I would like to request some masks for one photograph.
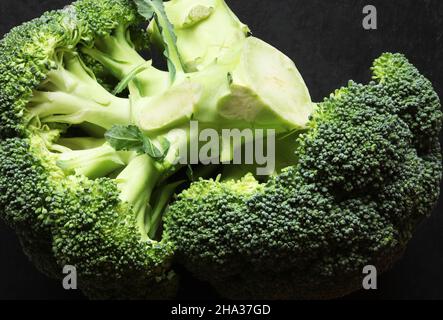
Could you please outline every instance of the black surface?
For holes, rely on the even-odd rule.
[[[310,90],[314,100],[318,101],[351,79],[366,82],[369,77],[369,67],[373,59],[384,51],[403,52],[433,83],[439,94],[443,98],[443,0],[375,0],[370,2],[378,11],[378,30],[366,31],[362,28],[362,8],[369,2],[356,0],[327,1],[323,0],[227,0],[229,4],[242,20],[250,26],[255,36],[271,43],[294,59]],[[395,268],[381,277],[377,291],[355,293],[347,298],[356,299],[443,299],[443,204],[441,200],[433,215],[419,227],[403,259],[396,264]],[[0,223],[0,299],[78,299],[83,297],[79,292],[63,290],[60,283],[48,279],[36,271],[23,255],[13,232]],[[0,36],[16,25],[38,16],[46,10],[60,8],[72,1],[66,0],[0,0]],[[185,275],[180,297],[189,299],[196,298],[202,299],[217,297],[209,287]]]

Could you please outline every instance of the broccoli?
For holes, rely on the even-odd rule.
[[[149,216],[149,190],[159,185],[160,169],[149,157],[115,150],[104,142],[103,132],[118,124],[130,124],[131,118],[129,99],[117,97],[102,87],[81,57],[80,49],[92,45],[97,37],[118,39],[119,34],[113,35],[115,29],[142,21],[128,1],[81,1],[63,10],[47,13],[42,17],[14,29],[1,42],[0,80],[3,88],[0,94],[2,117],[0,128],[2,140],[0,149],[1,167],[2,215],[5,221],[17,231],[26,252],[39,269],[56,278],[61,278],[61,267],[68,264],[78,267],[80,286],[89,297],[96,298],[149,298],[170,297],[175,293],[177,281],[170,267],[172,256],[172,245],[160,239],[148,237],[149,225],[144,223],[144,215]],[[115,179],[107,178],[110,173],[115,173]],[[77,133],[68,132],[76,126]]]
[[[374,62],[374,80],[365,86],[351,82],[318,104],[309,121],[307,131],[292,140],[298,160],[265,183],[259,183],[251,174],[235,181],[221,179],[197,181],[188,189],[182,192],[171,206],[165,220],[165,236],[177,245],[176,253],[178,260],[198,277],[213,284],[218,291],[229,298],[330,298],[344,295],[359,288],[363,266],[370,264],[376,265],[380,272],[389,268],[405,249],[415,227],[431,211],[439,196],[439,186],[442,175],[442,160],[438,137],[442,122],[442,113],[439,100],[429,81],[401,54],[384,54]]]
[[[230,33],[234,35],[231,51],[208,55],[198,71],[188,72],[181,59],[191,53],[178,41],[162,1],[94,0],[80,0],[62,10],[47,12],[41,17],[13,29],[0,42],[0,202],[3,220],[16,231],[27,255],[41,271],[54,278],[62,278],[62,266],[72,265],[77,268],[79,286],[89,297],[103,299],[135,298],[171,298],[177,289],[177,277],[172,268],[175,244],[162,236],[162,217],[177,187],[184,183],[179,174],[186,168],[178,163],[179,151],[191,141],[189,119],[198,120],[202,128],[212,127],[220,131],[226,128],[273,128],[280,133],[303,128],[313,107],[308,91],[293,62],[276,49],[256,38],[247,38],[245,28],[221,0],[211,10],[211,17],[191,23],[202,32],[208,32],[221,19],[232,26]],[[148,32],[142,29],[146,20],[155,25],[168,66],[168,71],[160,70],[142,56],[142,50],[152,50]],[[177,5],[189,7],[191,20],[200,12],[193,1],[177,1]],[[282,92],[274,92],[263,84],[270,75],[281,88]],[[273,71],[257,63],[272,59]],[[196,47],[195,57],[203,53]]]
[[[401,54],[384,54],[373,63],[374,79],[367,86],[352,82],[316,105],[293,61],[274,47],[251,35],[223,0],[80,0],[62,10],[53,11],[13,29],[0,42],[0,216],[17,234],[26,254],[39,270],[54,278],[61,278],[63,265],[76,266],[79,286],[88,297],[98,299],[157,299],[174,297],[180,282],[174,265],[181,264],[230,298],[300,298],[337,297],[355,289],[363,266],[371,262],[384,271],[400,256],[418,223],[429,214],[437,198],[442,169],[438,137],[443,117],[439,100],[429,81]],[[182,158],[190,155],[195,138],[191,121],[199,122],[199,130],[210,128],[221,134],[225,129],[271,129],[276,138],[276,169],[267,176],[254,175],[255,165],[183,164]],[[243,139],[223,146],[218,162],[233,160],[233,150],[247,143]],[[163,53],[162,61],[154,61],[157,49]]]

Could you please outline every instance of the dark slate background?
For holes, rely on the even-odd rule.
[[[404,52],[418,68],[432,80],[438,93],[443,96],[443,0],[374,0],[370,1],[352,0],[324,1],[326,0],[227,0],[231,7],[253,31],[254,35],[272,44],[286,53],[295,61],[309,88],[314,100],[319,101],[325,96],[351,79],[362,82],[368,81],[370,63],[384,51]],[[392,270],[381,277],[377,291],[355,293],[346,299],[443,299],[443,204],[441,200],[432,216],[419,227],[404,257]],[[46,278],[35,270],[22,253],[14,233],[0,223],[0,299],[83,299],[80,292],[63,290],[61,284]],[[60,8],[72,1],[69,0],[0,0],[0,36],[16,25],[40,15],[46,10]],[[210,288],[185,275],[180,297],[205,299],[217,297]],[[368,4],[375,5],[378,10],[378,31],[365,31],[362,27],[362,8]]]

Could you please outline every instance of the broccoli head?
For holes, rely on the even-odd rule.
[[[340,296],[360,288],[363,266],[373,263],[382,273],[401,255],[417,224],[429,214],[438,198],[442,167],[440,146],[437,142],[442,120],[441,105],[431,85],[402,54],[385,54],[374,62],[374,81],[365,86],[351,82],[318,104],[308,123],[308,129],[292,142],[298,160],[266,183],[259,183],[250,175],[238,180],[224,179],[198,181],[179,195],[177,201],[172,204],[166,217],[166,237],[177,244],[177,258],[198,277],[211,283],[223,294],[232,298],[328,298]]]
[[[209,5],[206,19],[199,16],[202,8],[192,0],[169,2],[166,10],[162,1],[97,0],[80,0],[62,10],[47,12],[41,17],[13,29],[0,42],[0,198],[1,218],[17,232],[26,253],[39,269],[54,278],[61,278],[63,266],[71,265],[77,268],[79,286],[90,298],[168,298],[173,296],[177,288],[177,278],[172,268],[175,244],[162,235],[162,217],[176,188],[182,184],[180,174],[184,166],[178,162],[180,150],[189,145],[192,138],[189,120],[199,121],[202,128],[272,128],[280,132],[303,128],[312,109],[309,93],[293,62],[276,49],[258,39],[246,36],[246,30],[222,0]],[[193,52],[186,39],[190,34],[196,43],[199,35],[215,30],[218,20],[231,26],[217,37],[220,43],[225,34],[230,40],[230,50],[202,52],[207,43],[200,43]],[[158,70],[143,54],[150,55],[150,33],[142,28],[145,22],[155,25],[169,71]],[[189,13],[192,24],[187,23],[188,33],[175,28],[168,19],[182,9]],[[283,91],[275,93],[263,84],[270,75]],[[267,59],[273,62],[272,76],[265,65],[254,64]],[[182,62],[182,56],[194,60],[192,70]],[[199,55],[205,56],[200,64]]]
[[[383,272],[401,255],[417,224],[428,215],[438,197],[442,168],[438,136],[442,123],[441,103],[430,82],[401,54],[384,54],[373,63],[373,79],[367,86],[351,82],[320,103],[313,104],[308,90],[293,61],[271,45],[249,35],[249,30],[221,0],[80,0],[62,10],[47,12],[41,17],[14,28],[0,42],[0,217],[15,230],[27,256],[41,271],[54,278],[61,278],[63,266],[72,265],[77,269],[79,287],[92,299],[153,299],[173,297],[179,284],[174,265],[183,264],[198,277],[213,284],[224,296],[235,298],[328,298],[342,295],[357,288],[364,264],[374,264]],[[221,134],[226,129],[272,130],[262,138],[276,137],[276,168],[266,176],[254,175],[255,164],[225,167],[237,149],[249,142],[247,138],[224,144],[215,164],[182,162],[183,158],[192,157],[198,134],[209,128]],[[165,70],[157,69],[157,50],[162,50]],[[194,175],[209,177],[195,182]],[[199,124],[195,133],[193,121]]]
[[[160,183],[161,167],[147,156],[139,156],[130,152],[117,152],[106,143],[103,133],[115,125],[131,124],[130,99],[115,96],[102,86],[92,70],[104,70],[109,78],[112,72],[101,67],[92,58],[84,59],[83,48],[91,50],[103,42],[109,41],[115,43],[115,52],[121,47],[131,57],[137,58],[134,64],[144,61],[138,54],[130,36],[130,29],[135,30],[142,19],[130,1],[85,1],[75,3],[63,10],[49,12],[39,18],[14,29],[1,41],[0,80],[2,87],[0,94],[1,121],[0,130],[1,207],[3,219],[17,231],[25,251],[40,270],[55,278],[62,278],[62,266],[73,265],[78,269],[80,287],[92,298],[149,298],[171,297],[176,291],[176,278],[170,267],[172,255],[172,244],[148,235],[150,226],[144,221],[154,209],[160,210],[150,199],[150,192]],[[114,49],[105,47],[110,50],[108,57],[112,57]],[[142,33],[134,32],[135,37],[141,37]]]

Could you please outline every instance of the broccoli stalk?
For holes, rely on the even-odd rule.
[[[58,68],[49,72],[47,77],[37,90],[35,90],[28,106],[30,120],[37,119],[42,123],[61,123],[72,124],[91,123],[106,129],[110,128],[116,124],[129,124],[131,116],[129,100],[116,97],[111,94],[98,84],[94,76],[86,67],[82,62],[78,55],[67,53],[62,53],[58,63]]]
[[[155,205],[150,204],[150,199],[152,195],[153,191],[160,179],[163,171],[159,165],[147,155],[140,155],[132,160],[129,164],[116,179],[117,185],[120,191],[120,197],[122,201],[131,205],[136,216],[137,225],[144,241],[148,240],[148,234],[153,231],[145,228],[149,227],[147,223],[151,218],[152,209]]]
[[[119,25],[113,33],[97,39],[91,46],[84,46],[81,51],[99,62],[114,76],[118,79],[123,80],[137,69],[139,71],[131,80],[128,86],[131,95],[144,97],[156,94],[165,90],[169,84],[167,72],[160,71],[152,66],[152,60],[146,61],[135,49],[130,37],[130,33],[127,26]]]
[[[116,77],[120,79],[124,78],[128,73],[137,66],[145,63],[146,61],[139,55],[131,41],[130,34],[127,26],[123,25],[119,25],[114,31],[113,33],[97,39],[91,47],[86,46],[82,48],[82,51],[101,63],[106,66],[109,71]]]
[[[296,67],[290,59],[275,48],[256,38],[250,37],[238,45],[233,54],[222,57],[202,71],[191,73],[186,73],[184,78],[178,71],[176,80],[170,88],[164,92],[152,97],[144,97],[132,100],[133,112],[138,126],[147,133],[155,133],[167,127],[172,128],[187,122],[191,119],[198,121],[204,126],[216,129],[227,128],[254,128],[273,129],[279,132],[288,132],[295,129],[299,130],[305,128],[314,107],[308,89]]]
[[[69,151],[61,153],[58,157],[57,165],[67,174],[72,173],[83,175],[89,178],[93,179],[106,176],[124,166],[129,162],[132,155],[127,152],[118,152],[113,148],[107,144],[99,147],[90,149]]]

